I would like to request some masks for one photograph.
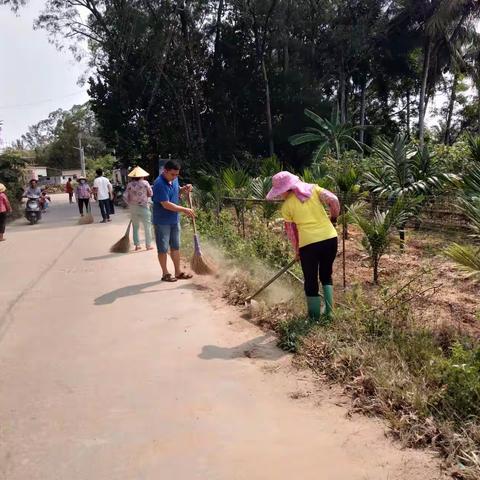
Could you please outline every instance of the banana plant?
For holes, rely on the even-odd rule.
[[[373,270],[373,283],[379,284],[379,268],[381,257],[384,255],[390,244],[393,230],[399,226],[405,224],[411,215],[413,205],[403,198],[397,199],[390,209],[386,211],[375,210],[373,216],[368,216],[365,202],[357,202],[351,206],[348,210],[351,220],[362,230],[363,234],[362,244],[370,257]]]

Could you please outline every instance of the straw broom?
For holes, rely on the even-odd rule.
[[[115,253],[128,253],[130,250],[130,237],[129,239],[131,224],[132,226],[132,222],[130,221],[123,237],[110,248],[110,252]]]
[[[199,237],[197,231],[195,218],[192,218],[193,227],[194,233],[194,253],[192,257],[190,265],[192,270],[199,275],[209,275],[215,273],[215,269],[213,263],[210,259],[205,257],[202,253],[200,247]],[[190,193],[188,193],[188,200],[189,206],[192,210],[192,202]]]
[[[91,213],[90,202],[87,207],[85,216],[81,217],[78,221],[78,224],[81,225],[90,224],[94,222],[93,214]]]

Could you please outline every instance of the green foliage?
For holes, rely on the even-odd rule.
[[[319,162],[326,155],[334,152],[338,161],[340,161],[343,150],[348,146],[362,150],[361,146],[353,136],[358,127],[355,127],[343,124],[337,119],[328,120],[323,118],[306,108],[305,115],[316,124],[316,127],[308,127],[305,133],[294,135],[289,138],[290,143],[294,146],[312,143],[316,144],[316,148],[312,156],[313,163]]]
[[[95,173],[96,169],[101,168],[104,172],[105,176],[110,177],[112,176],[114,162],[115,163],[117,159],[113,156],[108,154],[94,159],[90,158],[86,160],[86,164],[87,176],[89,180],[93,180],[96,175]]]
[[[60,109],[53,112],[45,119],[30,127],[27,133],[22,136],[21,143],[35,151],[39,162],[57,170],[79,167],[79,135],[85,152],[85,158],[95,160],[106,154],[106,147],[99,137],[98,126],[88,102],[82,105],[75,105],[68,112]]]
[[[362,231],[364,235],[362,244],[369,255],[371,259],[373,268],[373,279],[374,283],[378,284],[378,271],[380,259],[385,253],[391,242],[391,234],[394,228],[405,224],[409,217],[411,216],[414,204],[400,197],[392,206],[389,210],[383,212],[377,209],[371,217],[366,214],[366,204],[362,202],[358,202],[351,206],[348,210],[351,219]]]
[[[468,275],[480,281],[480,248],[472,246],[464,246],[454,243],[446,248],[444,252],[447,256],[458,264],[461,269],[468,273]]]
[[[377,196],[393,199],[408,195],[429,195],[441,190],[447,182],[453,180],[456,176],[442,171],[440,162],[432,155],[426,147],[419,149],[413,144],[409,142],[406,136],[398,134],[391,142],[384,138],[378,139],[372,151],[373,155],[379,158],[381,164],[365,173],[365,187]]]
[[[265,200],[268,193],[272,187],[272,179],[271,175],[266,177],[258,177],[252,180],[251,186],[251,190],[253,198]],[[266,220],[272,220],[277,211],[279,207],[278,203],[272,202],[262,202],[261,206],[263,213],[263,218]]]
[[[281,171],[281,164],[276,156],[264,158],[261,162],[260,167],[260,173],[259,171],[261,177],[271,177],[277,173]]]
[[[477,136],[470,134],[467,136],[467,140],[469,151],[469,157],[471,161],[472,161],[474,165],[480,165],[480,136]]]
[[[453,418],[458,422],[474,419],[478,420],[480,417],[480,346],[472,347],[473,346],[466,347],[457,341],[452,347],[451,356],[447,358],[440,358],[435,362],[434,374],[442,387],[435,399],[434,404],[438,411],[449,416],[453,414]]]
[[[251,182],[251,178],[246,171],[240,168],[230,167],[221,171],[221,177],[224,189],[227,194],[232,197],[244,197],[248,195]]]
[[[6,187],[6,192],[12,205],[12,207],[16,212],[14,213],[18,214],[24,189],[24,182],[23,169],[26,164],[25,160],[20,152],[10,150],[6,150],[4,153],[0,154],[0,183],[3,183]]]
[[[281,322],[280,323],[277,330],[279,336],[278,343],[278,347],[285,351],[294,353],[298,351],[301,345],[303,339],[312,329],[315,325],[310,319],[302,317],[295,317]]]
[[[302,173],[302,177],[303,181],[307,183],[316,184],[324,188],[333,189],[333,183],[332,179],[329,174],[330,169],[326,162],[319,163],[314,163],[309,167],[304,169]]]

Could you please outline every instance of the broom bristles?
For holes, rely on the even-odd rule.
[[[115,253],[128,253],[130,250],[130,240],[128,236],[124,236],[110,248],[110,252]]]
[[[206,258],[199,252],[195,252],[191,260],[191,268],[196,274],[201,275],[210,275],[215,273],[215,268],[212,261],[210,259]]]
[[[199,238],[197,234],[194,234],[194,252],[193,256],[191,260],[191,268],[196,274],[201,275],[207,275],[214,274],[216,270],[213,263],[210,259],[204,257],[201,252]]]

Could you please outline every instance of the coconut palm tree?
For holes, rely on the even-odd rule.
[[[366,214],[366,204],[362,202],[358,202],[352,205],[348,210],[352,220],[362,231],[364,235],[362,240],[362,244],[370,257],[373,269],[373,283],[379,284],[379,271],[380,259],[385,253],[391,242],[391,235],[394,229],[400,225],[404,225],[412,213],[412,209],[414,205],[405,198],[398,198],[390,209],[383,212],[377,209],[371,217]]]
[[[386,198],[390,203],[399,198],[429,196],[441,191],[448,182],[452,182],[457,178],[455,175],[442,172],[440,163],[430,153],[427,147],[419,149],[408,141],[406,135],[400,134],[391,142],[384,138],[378,140],[371,152],[380,160],[381,166],[373,168],[365,174],[364,179],[365,187],[373,194],[381,198]],[[405,243],[405,228],[400,227],[399,231],[402,251]],[[417,202],[419,207],[422,202]]]
[[[472,237],[476,239],[480,239],[480,165],[476,165],[462,178],[463,186],[463,194],[459,201],[459,207],[469,221],[469,226],[472,231]],[[469,245],[461,245],[454,243],[445,250],[445,254],[459,265],[460,268],[476,279],[480,281],[480,247]]]

